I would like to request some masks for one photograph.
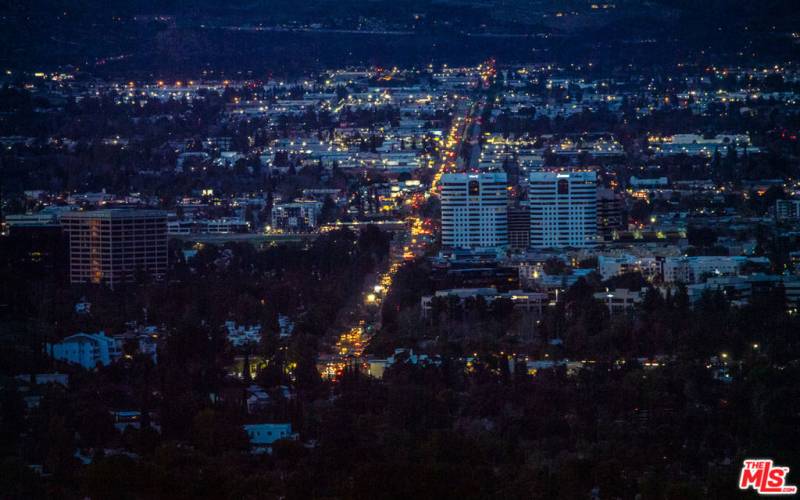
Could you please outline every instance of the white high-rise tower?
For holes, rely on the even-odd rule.
[[[492,248],[505,247],[508,243],[507,206],[508,202],[507,177],[505,173],[454,173],[442,175],[441,180],[442,240],[443,246],[450,248]]]
[[[595,171],[565,171],[561,172],[534,172],[530,174],[528,192],[531,215],[531,248],[551,248],[570,247],[583,248],[595,246],[597,239],[597,180]]]

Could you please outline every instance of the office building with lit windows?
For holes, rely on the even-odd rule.
[[[532,172],[529,177],[528,195],[530,208],[531,248],[561,248],[565,247],[584,248],[595,246],[597,241],[597,180],[595,171],[572,170],[570,171],[548,171]]]
[[[161,279],[167,271],[167,213],[155,210],[111,209],[93,211],[71,212],[61,216],[60,221],[62,227],[69,237],[69,262],[71,283],[82,283],[105,284],[112,288],[122,283],[134,281],[137,276],[146,275],[154,279]]]
[[[272,230],[288,232],[309,232],[315,229],[318,224],[318,219],[322,209],[323,203],[315,200],[301,200],[296,202],[277,204],[272,209],[271,218]]]
[[[505,173],[452,173],[441,176],[442,245],[447,248],[499,248],[508,246],[508,221],[507,217],[508,203],[507,177]]]
[[[509,248],[513,250],[526,250],[530,245],[530,209],[526,201],[516,206],[510,206],[508,210],[508,222]]]
[[[617,193],[610,189],[599,189],[597,195],[597,214],[598,236],[601,241],[612,241],[614,238],[614,233],[624,230],[623,209],[624,203],[621,194]]]

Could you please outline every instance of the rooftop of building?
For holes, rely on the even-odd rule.
[[[137,218],[158,217],[167,217],[167,212],[162,210],[144,209],[118,208],[106,209],[83,211],[78,211],[72,212],[62,215],[61,219],[96,219],[100,218],[107,219]]]

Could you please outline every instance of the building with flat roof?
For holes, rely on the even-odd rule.
[[[594,294],[594,298],[603,302],[608,309],[610,315],[623,313],[633,308],[643,300],[643,292],[636,290],[631,290],[623,288],[618,288],[614,290],[608,290],[604,292],[598,292]]]
[[[436,291],[434,295],[423,296],[420,301],[422,317],[429,317],[434,307],[434,300],[439,299],[456,299],[459,304],[464,304],[467,299],[481,297],[487,305],[498,299],[510,299],[515,308],[541,315],[544,307],[549,301],[548,293],[517,290],[513,290],[506,292],[499,292],[495,287],[486,287],[484,288],[468,288],[448,289]]]
[[[800,219],[800,199],[790,199],[786,200],[776,200],[775,205],[775,216],[778,221],[795,221]]]
[[[597,186],[596,171],[574,171],[532,172],[529,178],[528,194],[531,213],[531,248],[561,248],[565,247],[584,248],[595,246],[597,241]]]
[[[701,283],[712,277],[725,276],[735,276],[740,274],[748,264],[757,266],[766,269],[771,265],[768,257],[750,256],[698,256],[680,257],[666,257],[662,263],[664,283],[674,283],[681,282],[687,284]]]
[[[615,232],[624,230],[623,217],[623,200],[621,195],[610,189],[599,189],[597,198],[598,202],[597,207],[597,222],[599,239],[603,241],[609,241],[613,240]]]
[[[67,337],[60,342],[47,345],[48,352],[53,359],[81,366],[87,369],[93,369],[100,365],[105,366],[119,358],[122,352],[120,343],[112,337],[107,337],[103,331],[95,334],[80,333]]]
[[[509,248],[516,250],[526,250],[530,244],[530,210],[527,203],[521,206],[509,207],[508,212],[508,222]]]
[[[440,184],[441,188],[442,240],[443,246],[449,248],[495,248],[508,246],[508,202],[507,177],[505,173],[449,173],[442,175]]]
[[[318,225],[318,221],[322,208],[322,202],[311,200],[300,200],[295,202],[277,204],[272,209],[271,218],[272,230],[288,232],[309,232],[315,229]]]
[[[292,432],[291,423],[256,423],[254,424],[245,424],[243,428],[249,439],[251,446],[251,453],[257,454],[270,453],[275,442],[285,439],[296,440],[299,434]]]
[[[72,212],[61,216],[60,224],[69,237],[69,263],[71,283],[85,283],[104,284],[113,287],[122,283],[134,281],[138,273],[146,273],[156,279],[161,279],[167,271],[167,212],[152,210],[117,209],[106,209],[94,211]]]

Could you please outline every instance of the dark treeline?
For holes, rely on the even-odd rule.
[[[629,273],[604,281],[595,273],[580,279],[564,293],[554,306],[545,306],[541,316],[514,309],[510,301],[498,299],[490,303],[479,297],[460,302],[454,297],[435,297],[426,318],[422,318],[419,309],[421,296],[433,294],[426,264],[414,263],[402,268],[383,306],[383,328],[370,347],[375,353],[390,353],[388,346],[406,347],[443,354],[468,355],[474,351],[522,353],[537,357],[602,360],[611,363],[619,359],[658,355],[686,358],[698,361],[726,352],[736,359],[753,355],[753,346],[758,345],[758,354],[780,363],[787,363],[800,356],[800,344],[794,332],[800,325],[800,319],[789,311],[785,291],[780,287],[768,293],[755,296],[749,305],[734,308],[722,292],[708,292],[691,308],[686,288],[680,286],[664,294],[644,279],[640,273]],[[634,314],[612,314],[593,294],[615,288],[638,290],[643,294],[643,301]],[[751,272],[764,271],[754,268]]]
[[[248,244],[227,244],[222,247],[206,245],[187,263],[179,246],[171,246],[171,268],[167,281],[153,282],[145,275],[137,276],[138,282],[111,290],[90,286],[67,287],[63,273],[33,274],[14,257],[15,247],[0,248],[3,253],[0,292],[4,333],[8,335],[22,334],[26,341],[17,346],[4,342],[4,368],[16,372],[35,369],[42,360],[35,344],[81,331],[91,332],[103,329],[110,333],[121,332],[128,321],[146,321],[158,325],[209,325],[214,329],[229,319],[248,324],[262,324],[269,335],[277,334],[277,314],[289,314],[298,318],[298,330],[315,337],[322,337],[332,327],[339,311],[359,291],[364,277],[373,272],[388,254],[390,237],[371,225],[359,234],[344,230],[324,233],[306,247],[299,245],[281,245],[259,250]],[[82,297],[93,303],[93,312],[88,318],[74,314],[73,307]],[[16,348],[27,351],[31,356],[20,356]]]
[[[284,488],[285,482],[263,468],[264,459],[248,458],[249,443],[241,424],[254,421],[289,421],[304,432],[311,402],[327,394],[315,366],[319,346],[353,296],[358,297],[364,279],[389,255],[389,236],[371,225],[358,234],[345,230],[324,233],[307,246],[286,245],[258,250],[246,244],[203,247],[189,263],[183,261],[181,248],[172,247],[170,279],[156,284],[140,274],[135,283],[113,290],[64,286],[62,275],[35,274],[15,264],[13,248],[3,248],[2,272],[2,404],[2,483],[5,494],[20,498],[93,496],[101,499],[125,490],[124,497],[197,496],[262,496]],[[159,350],[157,364],[126,343],[122,360],[92,372],[54,364],[44,356],[44,343],[78,331],[120,333],[131,320],[159,325],[165,339]],[[230,318],[242,324],[262,324],[262,342],[246,352],[243,381],[229,376],[235,353],[225,337],[222,323]],[[70,375],[69,392],[59,386],[39,387],[40,404],[27,410],[12,375],[59,369]],[[245,389],[251,381],[247,360],[251,354],[260,367],[255,381],[270,391],[274,405],[255,413],[245,411]],[[131,428],[120,434],[114,427],[112,412],[122,409],[141,411],[142,430]],[[277,313],[289,314],[297,321],[291,339],[279,343]],[[269,481],[255,490],[232,488],[227,479],[249,477],[257,485],[262,472]],[[22,463],[39,463],[51,473],[46,481],[31,480],[30,471]],[[72,311],[76,299],[92,301],[92,314],[80,316]],[[95,456],[96,469],[83,467],[78,457],[81,451]],[[119,466],[133,466],[125,481],[108,476]],[[207,474],[204,463],[221,474],[209,480],[182,475]],[[126,450],[116,457],[103,458],[102,449]],[[298,398],[286,399],[282,386],[291,385]],[[296,456],[303,448],[287,444],[289,456]],[[152,417],[159,430],[148,427]],[[129,460],[135,455],[144,459],[135,463]]]
[[[777,294],[735,311],[717,296],[705,297],[693,312],[682,292],[665,298],[649,294],[642,308],[632,316],[615,320],[588,302],[586,283],[571,289],[562,308],[547,315],[545,332],[569,325],[560,335],[571,354],[591,356],[594,361],[575,373],[565,367],[528,371],[519,350],[516,357],[476,344],[466,364],[454,354],[442,353],[439,364],[395,364],[377,381],[349,369],[334,390],[336,399],[324,399],[320,386],[281,409],[312,448],[297,442],[278,442],[271,456],[249,456],[239,423],[243,417],[235,404],[209,404],[204,395],[215,390],[228,353],[213,331],[200,337],[176,330],[157,368],[132,362],[107,368],[90,377],[76,376],[71,394],[50,393],[33,415],[35,430],[49,436],[26,451],[42,459],[55,474],[42,482],[13,459],[3,463],[3,478],[12,478],[13,489],[28,498],[57,495],[62,497],[167,498],[310,498],[585,498],[595,494],[601,498],[733,498],[741,459],[765,453],[785,465],[798,466],[798,366],[797,318],[787,313]],[[129,390],[135,393],[150,384],[163,388],[163,398],[142,403],[161,412],[162,434],[130,430],[119,436],[110,426],[105,406]],[[77,440],[82,447],[111,443],[138,456],[97,457],[91,465],[79,468],[72,456]],[[635,356],[640,350],[655,351],[674,352],[655,367],[640,363]],[[474,320],[463,311],[442,319],[452,323]],[[711,365],[706,355],[724,353],[728,361]],[[21,401],[7,401],[2,408],[19,408]]]

